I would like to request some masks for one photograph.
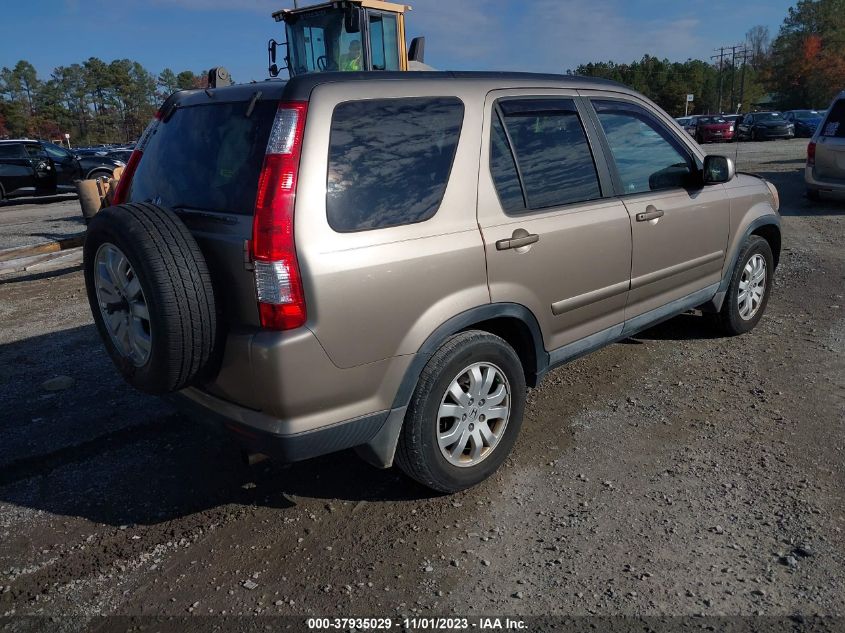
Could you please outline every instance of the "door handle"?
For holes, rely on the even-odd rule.
[[[660,218],[664,216],[664,211],[662,210],[654,209],[652,206],[651,209],[641,213],[636,214],[636,222],[644,222]]]
[[[513,238],[500,240],[496,242],[496,246],[497,250],[517,249],[523,247],[539,242],[539,235],[535,234],[528,234],[523,230],[517,229],[512,237]]]

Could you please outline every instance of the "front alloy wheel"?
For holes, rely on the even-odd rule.
[[[753,318],[760,308],[766,290],[767,270],[766,259],[759,253],[754,255],[747,261],[739,281],[739,290],[737,298],[739,313],[742,319],[747,321]]]

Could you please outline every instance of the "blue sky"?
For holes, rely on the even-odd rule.
[[[404,0],[415,7],[408,15],[407,35],[427,35],[427,62],[441,69],[489,69],[561,72],[588,61],[609,60],[624,62],[640,58],[645,53],[674,60],[709,57],[717,46],[741,43],[748,28],[758,24],[766,25],[774,36],[794,0],[673,0]],[[93,55],[107,61],[128,56],[156,73],[165,68],[200,70],[219,64],[228,67],[236,81],[260,80],[266,77],[266,42],[271,36],[283,41],[282,29],[270,18],[271,11],[292,6],[292,0],[11,0],[4,3],[0,34],[0,66],[12,66],[18,59],[29,59],[45,79],[55,66],[81,62]]]

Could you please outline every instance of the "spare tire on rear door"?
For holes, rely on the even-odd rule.
[[[89,302],[98,330],[113,361],[127,382],[140,390],[153,394],[162,394],[178,390],[190,385],[203,375],[212,361],[217,333],[217,318],[213,290],[207,265],[196,241],[187,228],[173,212],[153,204],[131,203],[106,208],[93,217],[88,227],[84,248],[84,273]]]

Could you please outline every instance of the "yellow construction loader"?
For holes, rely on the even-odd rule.
[[[277,11],[271,15],[278,22],[284,22],[287,41],[283,45],[271,39],[268,46],[269,74],[275,77],[286,67],[291,77],[311,72],[358,71],[403,71],[428,69],[424,64],[425,38],[415,38],[411,43],[409,50],[405,50],[405,13],[411,10],[412,6],[376,0],[336,0],[315,5]],[[280,68],[277,62],[277,48],[286,45],[285,66]]]

